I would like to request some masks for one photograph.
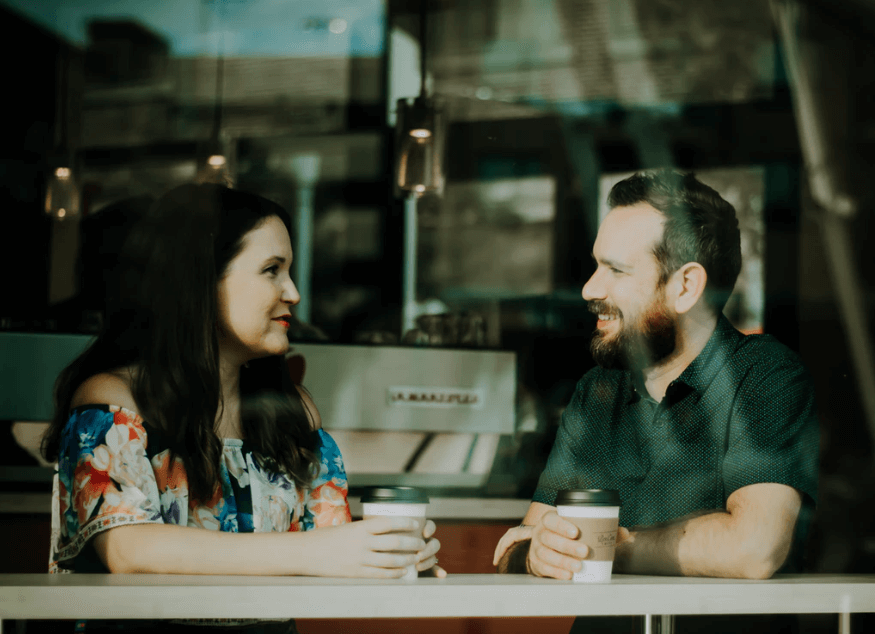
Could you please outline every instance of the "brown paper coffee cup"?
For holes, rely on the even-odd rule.
[[[580,530],[578,539],[587,545],[590,551],[586,559],[582,561],[583,567],[581,571],[574,573],[574,582],[600,582],[609,581],[611,577],[619,522],[620,501],[618,492],[611,490],[589,489],[591,490],[570,490],[562,491],[557,495],[556,504],[559,515],[576,525]]]

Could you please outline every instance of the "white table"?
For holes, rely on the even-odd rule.
[[[875,575],[782,575],[766,581],[617,575],[606,584],[580,584],[521,575],[458,574],[442,579],[424,578],[412,582],[325,578],[98,574],[46,575],[0,575],[0,625],[6,619],[144,618],[368,618],[562,616],[594,615],[637,615],[646,617],[644,631],[671,631],[672,617],[652,615],[724,614],[839,613],[840,632],[849,632],[850,613],[875,612]],[[324,601],[325,596],[343,596],[345,601]]]

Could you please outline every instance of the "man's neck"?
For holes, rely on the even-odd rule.
[[[656,366],[645,368],[642,372],[645,387],[652,398],[657,402],[661,402],[669,385],[682,374],[682,373],[702,351],[716,328],[717,316],[710,313],[695,315],[680,315],[677,346],[675,352]]]

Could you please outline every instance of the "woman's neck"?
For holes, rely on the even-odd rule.
[[[216,431],[220,438],[242,438],[242,429],[240,411],[240,389],[239,385],[241,364],[227,359],[220,359],[220,370],[221,402],[219,411],[217,412]]]

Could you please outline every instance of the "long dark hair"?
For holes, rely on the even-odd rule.
[[[56,460],[74,392],[85,380],[97,374],[129,366],[135,367],[131,391],[143,418],[166,434],[172,454],[184,460],[191,498],[202,502],[211,499],[219,483],[219,466],[222,444],[214,428],[222,404],[219,366],[217,286],[230,261],[242,250],[244,236],[269,218],[278,217],[290,231],[289,218],[282,207],[262,197],[216,185],[204,184],[180,186],[161,197],[132,231],[124,247],[119,302],[96,341],[61,373],[55,385],[55,416],[44,437],[42,449],[48,461]],[[303,487],[311,484],[318,462],[312,424],[298,392],[290,380],[281,355],[254,360],[241,370],[240,383],[242,427],[245,438],[264,467],[287,474]]]

